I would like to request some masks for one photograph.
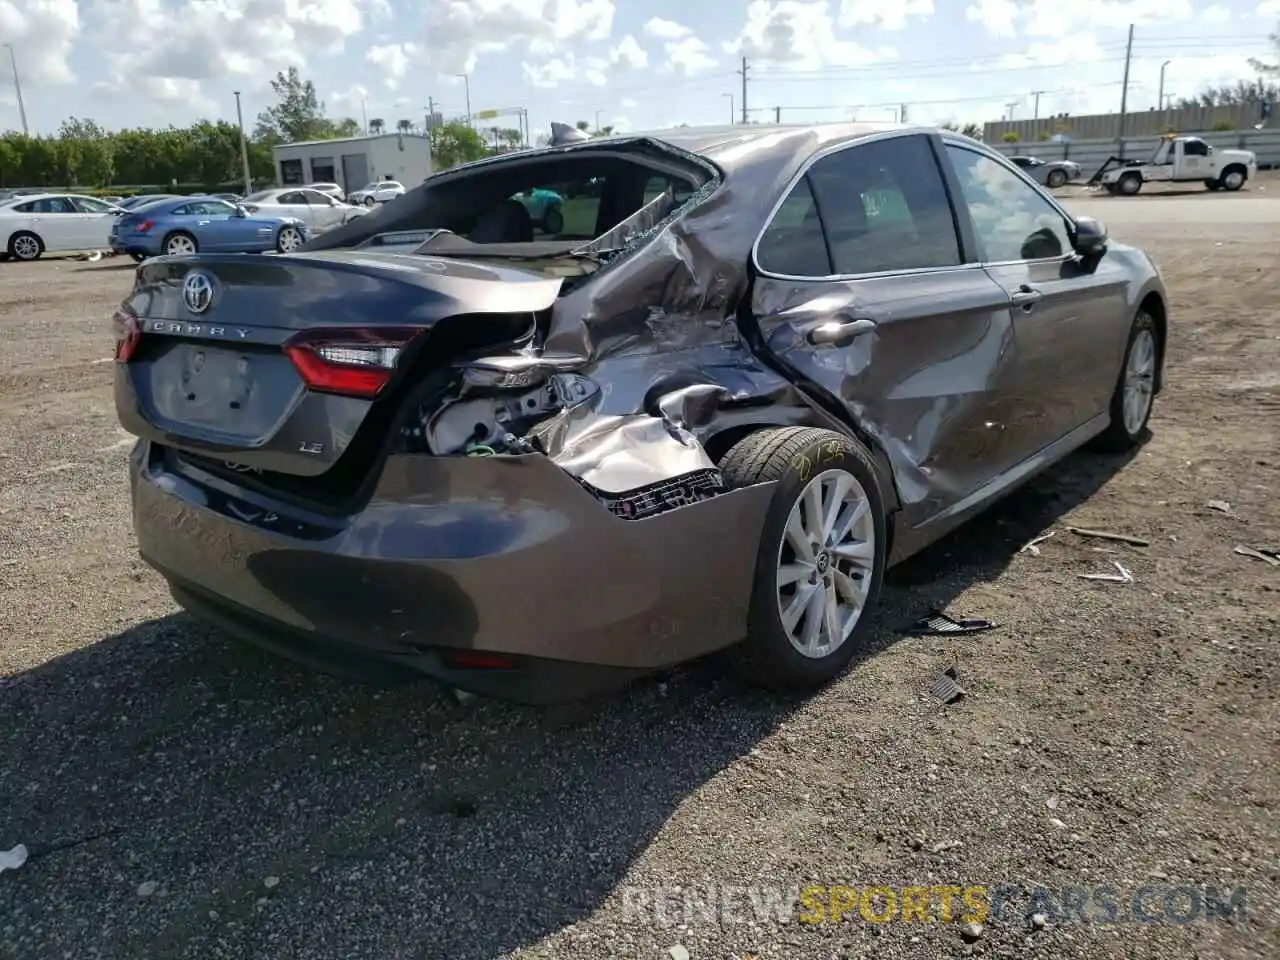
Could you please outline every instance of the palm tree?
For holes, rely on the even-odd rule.
[[[402,119],[398,121],[397,126],[399,133],[406,134],[412,130],[412,121],[407,119]]]
[[[383,133],[385,128],[385,121],[380,118],[376,118],[369,121],[370,132],[375,135],[379,135]]]

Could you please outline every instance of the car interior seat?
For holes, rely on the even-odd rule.
[[[534,237],[534,223],[524,204],[514,199],[506,199],[480,217],[467,238],[474,243],[513,243],[532,242]]]

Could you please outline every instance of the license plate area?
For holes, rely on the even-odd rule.
[[[291,409],[303,385],[287,358],[276,347],[244,344],[233,347],[202,341],[167,343],[136,372],[145,384],[142,393],[159,420],[175,425],[188,425],[252,445],[274,434]]]

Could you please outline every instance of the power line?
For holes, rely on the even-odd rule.
[[[910,105],[915,106],[947,105],[960,103],[1001,102],[1007,105],[1007,98],[1024,94],[1006,92],[979,96],[959,97],[925,100],[911,100]],[[853,103],[810,105],[787,105],[785,109],[807,111],[855,110],[900,107],[900,101],[888,101],[877,103]],[[1080,87],[1064,87],[1056,89],[1038,91],[1042,94],[1050,95],[1079,92]],[[1091,84],[1090,88],[1119,86],[1122,81],[1113,81],[1101,84]],[[753,113],[765,112],[775,108],[751,108]]]

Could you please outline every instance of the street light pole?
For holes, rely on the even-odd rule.
[[[11,43],[4,43],[3,46],[8,48],[10,57],[16,97],[24,136],[29,136],[29,131],[26,112],[21,88],[14,47]]]
[[[241,91],[233,91],[236,101],[237,119],[240,135],[241,153],[245,191],[246,196],[252,193],[252,182],[246,138],[244,128],[241,104]]]
[[[1172,61],[1166,60],[1161,64],[1159,73],[1158,96],[1158,109],[1163,111],[1165,107],[1165,72],[1167,67]]]
[[[735,108],[735,98],[733,93],[726,93],[721,95],[728,98],[730,103],[730,125],[734,124],[736,119]]]
[[[465,73],[461,73],[456,75],[460,77],[464,80],[464,88],[466,108],[467,125],[472,127],[472,115],[469,88],[469,74]]]

